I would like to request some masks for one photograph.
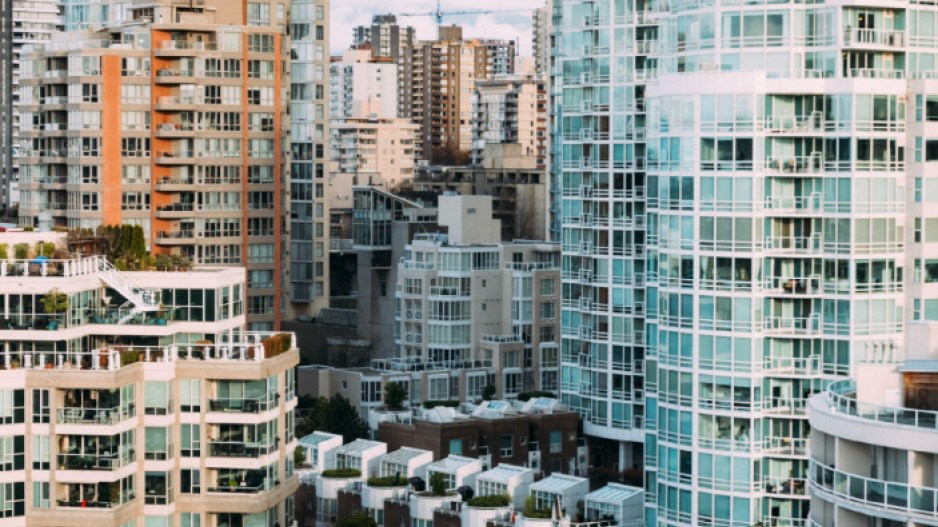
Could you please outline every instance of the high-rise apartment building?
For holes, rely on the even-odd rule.
[[[556,390],[559,294],[559,273],[557,267],[558,246],[554,244],[518,241],[501,243],[500,221],[492,219],[492,201],[488,196],[457,196],[443,195],[439,197],[438,223],[447,229],[447,234],[418,235],[405,250],[405,258],[398,264],[397,279],[398,302],[395,336],[395,359],[400,362],[423,362],[445,368],[472,361],[488,361],[498,375],[496,385],[502,397],[510,397],[527,390]]]
[[[374,58],[391,58],[398,68],[398,116],[403,117],[410,117],[412,110],[412,102],[410,95],[412,88],[413,62],[413,50],[416,40],[414,27],[398,25],[396,17],[392,14],[374,15],[371,26],[359,26],[353,29],[353,47],[359,47],[365,44],[369,44]]]
[[[52,37],[53,33],[62,27],[58,0],[3,0],[0,4],[0,204],[7,208],[19,202],[18,177],[18,168],[16,158],[19,125],[18,94],[20,57],[23,47],[48,42]]]
[[[392,119],[398,117],[398,67],[391,58],[373,57],[369,49],[353,49],[345,52],[339,60],[333,60],[330,65],[330,119],[367,118],[371,116],[384,119]]]
[[[340,184],[345,198],[345,208],[352,208],[351,188],[357,185],[373,185],[388,189],[396,188],[402,181],[413,178],[414,172],[414,145],[417,126],[404,119],[355,118],[332,122],[332,157],[335,170],[330,173],[330,186],[338,185],[337,180],[346,180],[344,184]],[[331,203],[335,204],[334,196],[330,196]]]
[[[39,223],[71,228],[93,228],[99,225],[134,224],[143,226],[154,253],[183,255],[199,265],[247,265],[251,290],[247,308],[253,329],[273,328],[280,320],[287,227],[282,219],[288,205],[282,200],[288,171],[283,154],[289,125],[284,79],[289,79],[289,51],[282,28],[286,22],[285,2],[264,10],[247,3],[247,10],[209,3],[197,6],[167,2],[130,9],[126,25],[104,32],[73,32],[45,46],[36,46],[21,62],[20,223],[28,227]],[[173,22],[150,23],[154,18]]]
[[[472,147],[472,165],[483,165],[487,145],[498,144],[516,144],[520,146],[521,155],[535,160],[535,168],[546,169],[547,145],[547,94],[545,82],[534,77],[506,76],[499,76],[491,79],[477,81],[473,92]]]
[[[514,73],[514,42],[465,40],[460,26],[440,26],[438,40],[417,41],[414,48],[412,87],[408,93],[412,101],[412,119],[421,126],[418,142],[421,159],[436,160],[442,151],[455,152],[469,152],[472,148],[472,96],[476,81],[489,78],[498,73]]]
[[[501,75],[514,75],[516,67],[516,55],[517,53],[515,41],[511,40],[482,39],[477,41],[482,51],[478,56],[478,60],[484,63],[484,75],[488,78]]]
[[[538,8],[533,11],[532,18],[532,51],[535,63],[535,74],[539,76],[548,76],[550,73],[550,63],[551,45],[550,41],[551,33],[551,23],[550,0],[548,0],[543,7]]]
[[[599,2],[555,3],[557,58],[554,81],[559,84],[556,165],[562,173],[565,306],[563,333],[561,386],[565,401],[583,414],[587,433],[620,444],[619,467],[638,465],[644,444],[648,525],[802,525],[809,514],[809,496],[789,481],[804,481],[810,467],[805,454],[787,447],[808,437],[807,398],[847,375],[874,350],[903,345],[905,321],[936,317],[934,292],[920,285],[933,250],[928,243],[928,224],[937,226],[928,175],[935,152],[929,149],[933,68],[925,57],[933,51],[932,26],[920,21],[936,19],[936,6],[901,2],[885,6],[813,5],[805,9],[786,5],[643,2]]]
[[[329,0],[291,0],[290,40],[293,51],[290,84],[290,218],[289,317],[315,315],[329,303],[329,250],[330,236],[328,222],[327,181],[329,150],[329,118],[330,104],[329,79]]]
[[[64,248],[64,234],[9,232],[0,234],[0,244],[27,248],[15,258],[0,257],[0,346],[0,373],[5,481],[1,483],[3,523],[19,525],[179,526],[292,525],[294,514],[293,494],[300,485],[294,471],[294,410],[297,403],[294,372],[300,358],[293,335],[246,332],[244,270],[240,268],[198,268],[189,272],[119,272],[102,256],[70,256]],[[40,260],[37,255],[55,245],[54,257]]]
[[[13,50],[13,0],[0,0],[0,187],[3,187],[2,193],[6,193],[11,185],[7,183],[15,179],[13,164],[14,155],[13,124],[14,115],[13,94],[14,89],[13,80],[14,71]],[[6,198],[1,203],[7,203]]]

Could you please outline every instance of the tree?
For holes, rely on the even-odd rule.
[[[336,525],[336,527],[378,527],[376,521],[364,511],[358,511],[347,516],[339,521]]]
[[[58,314],[67,311],[69,307],[69,300],[67,295],[57,288],[54,288],[48,292],[45,296],[41,297],[40,302],[46,314]]]
[[[497,390],[495,386],[491,384],[489,384],[484,387],[482,395],[483,400],[488,401],[492,400],[495,397]]]
[[[301,408],[306,415],[297,423],[296,434],[299,438],[308,435],[314,431],[320,431],[342,435],[345,443],[361,438],[366,438],[370,436],[368,425],[360,416],[358,411],[349,400],[338,394],[334,394],[331,398],[320,397],[301,400]]]
[[[432,495],[437,496],[442,496],[446,495],[447,488],[446,487],[446,481],[444,476],[442,472],[433,471],[430,480],[430,488]]]
[[[385,384],[383,397],[385,407],[393,411],[399,411],[403,410],[403,403],[407,398],[407,394],[403,385],[398,382],[389,382]]]
[[[438,147],[434,147],[431,152],[431,164],[437,165],[460,166],[464,166],[469,164],[471,160],[471,152],[459,150],[457,146],[452,143],[447,143]]]

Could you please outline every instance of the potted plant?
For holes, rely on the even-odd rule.
[[[14,245],[14,255],[16,260],[24,260],[28,259],[29,246],[25,243],[19,243]]]
[[[58,315],[67,311],[69,307],[69,303],[68,296],[57,288],[53,288],[40,300],[44,313],[52,315]],[[53,330],[58,329],[59,324],[59,320],[54,318],[48,322],[48,329]]]
[[[5,261],[9,258],[9,244],[5,243],[0,243],[0,260]]]

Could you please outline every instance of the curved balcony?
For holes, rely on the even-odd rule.
[[[811,488],[811,494],[831,503],[840,504],[851,509],[873,516],[887,516],[894,519],[896,513],[902,514],[913,520],[925,520],[931,522],[938,520],[938,489],[911,485],[854,475],[823,464],[810,459],[809,472],[809,481]]]
[[[874,404],[858,401],[856,397],[856,385],[851,381],[841,381],[831,385],[826,392],[821,393],[810,399],[808,411],[812,427],[828,434],[863,443],[880,445],[899,449],[923,451],[938,453],[938,412]]]

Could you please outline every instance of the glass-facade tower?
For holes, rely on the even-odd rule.
[[[325,193],[325,175],[328,156],[329,122],[329,53],[329,0],[291,0],[290,32],[292,51],[290,98],[291,134],[290,218],[283,221],[290,221],[290,250],[289,291],[290,307],[287,312],[289,318],[314,315],[323,307],[328,307],[329,251],[328,205]]]
[[[554,81],[559,84],[555,134],[561,143],[554,165],[561,169],[564,300],[561,380],[564,399],[585,417],[587,433],[611,440],[644,442],[647,525],[808,525],[806,398],[851,373],[859,362],[901,360],[906,320],[938,320],[938,260],[931,260],[938,237],[938,180],[931,176],[938,161],[936,76],[936,5],[908,2],[822,3],[596,0],[558,3]],[[639,461],[619,458],[620,469]]]

